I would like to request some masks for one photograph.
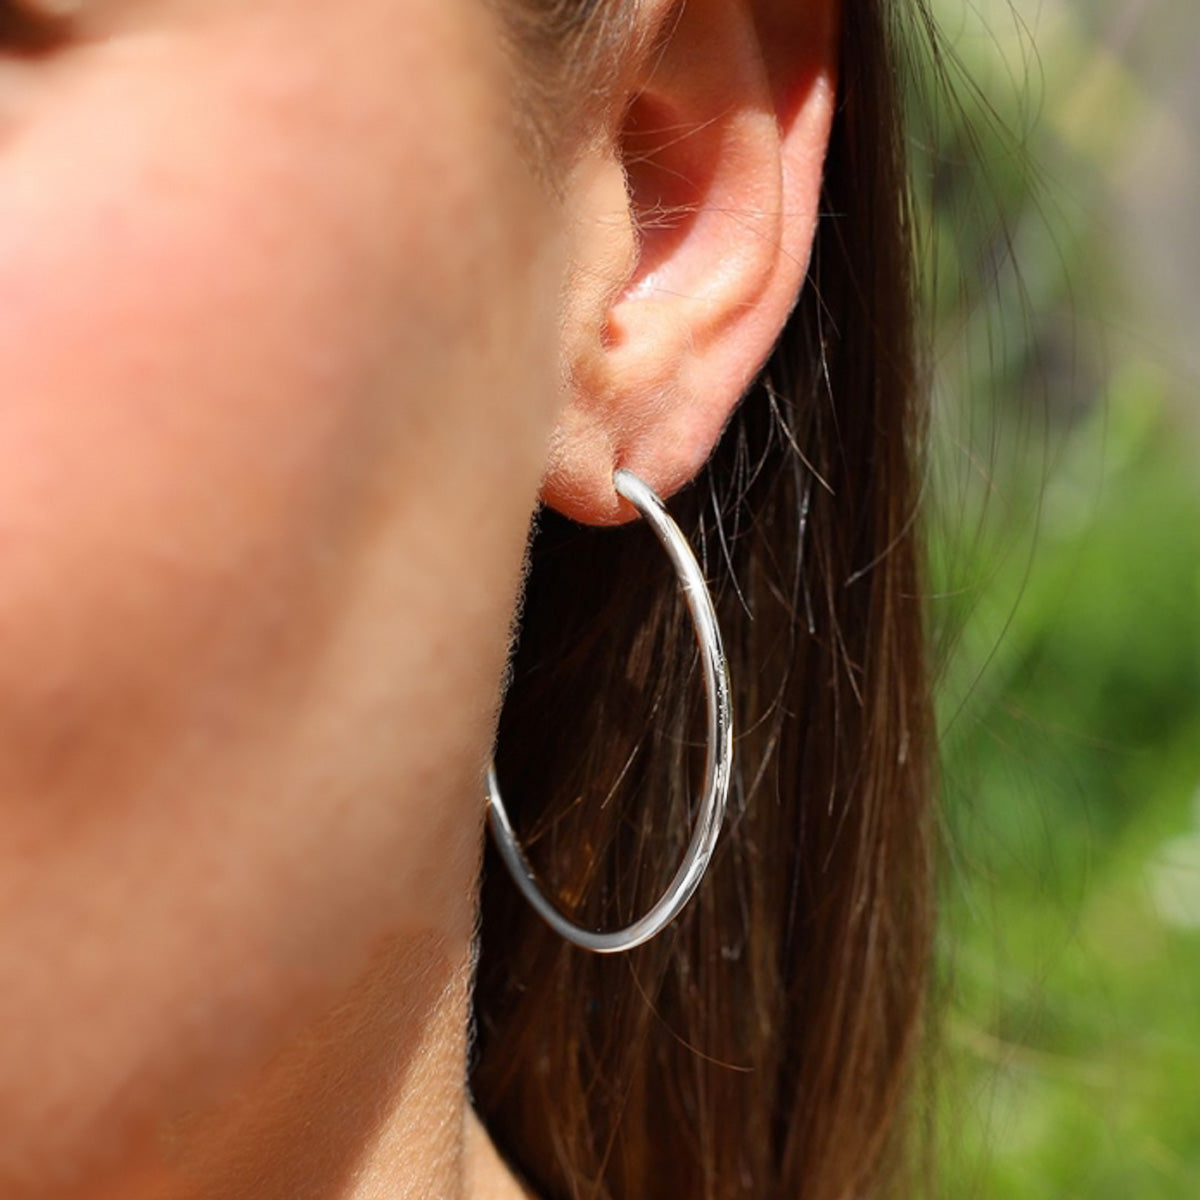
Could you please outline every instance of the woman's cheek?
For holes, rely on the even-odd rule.
[[[450,3],[328,4],[275,5],[280,28],[214,20],[201,34],[116,37],[78,50],[77,65],[6,123],[0,158],[0,922],[0,1192],[35,1135],[66,1144],[111,1112],[147,1112],[198,1068],[219,1079],[225,1057],[258,1054],[295,1014],[296,979],[352,970],[379,930],[441,900],[429,868],[473,847],[477,799],[471,792],[504,655],[510,606],[554,403],[555,253],[540,254],[545,216],[506,136],[505,99],[470,38],[455,42]],[[344,15],[363,8],[389,13],[388,40]],[[68,1108],[72,1120],[37,1123],[37,1114]]]
[[[444,147],[464,145],[456,113],[421,95],[419,71],[411,107],[339,92],[338,63],[270,57],[211,35],[196,46],[158,37],[88,51],[100,58],[13,132],[0,156],[0,695],[5,730],[61,744],[73,712],[151,704],[141,719],[155,721],[175,698],[193,705],[224,660],[248,676],[289,668],[289,653],[319,643],[353,578],[351,557],[405,499],[435,501],[454,447],[504,427],[502,392],[473,414],[463,397],[481,397],[470,359],[488,339],[488,271],[497,247],[471,245],[460,234],[495,204],[471,162],[455,160]]]

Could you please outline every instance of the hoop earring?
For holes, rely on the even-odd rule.
[[[498,850],[515,883],[538,914],[566,940],[584,949],[599,953],[617,953],[633,949],[657,935],[678,915],[696,891],[712,857],[723,820],[731,778],[733,751],[732,714],[727,663],[712,600],[698,563],[683,534],[653,490],[630,471],[622,469],[614,473],[614,486],[618,494],[634,505],[651,526],[672,561],[692,616],[703,667],[707,706],[707,752],[703,791],[693,835],[683,861],[661,898],[646,915],[624,928],[610,933],[589,930],[567,919],[543,893],[514,833],[500,794],[493,763],[487,774],[488,821]]]

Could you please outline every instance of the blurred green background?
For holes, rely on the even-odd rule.
[[[935,411],[929,485],[944,780],[938,1137],[941,1192],[949,1197],[1200,1200],[1200,222],[1200,5],[1193,0],[934,0],[945,43],[942,65],[958,104],[928,84],[911,132],[935,345]]]

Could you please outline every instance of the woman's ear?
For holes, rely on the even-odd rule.
[[[568,182],[573,266],[565,322],[567,396],[553,440],[542,492],[546,504],[585,523],[610,524],[634,515],[612,490],[613,469],[627,466],[665,498],[691,480],[706,461],[732,412],[771,351],[803,284],[815,231],[825,152],[835,103],[839,0],[649,0],[638,7],[649,47],[623,98],[621,125],[582,158]]]

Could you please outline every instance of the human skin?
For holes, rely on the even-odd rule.
[[[708,189],[747,187],[740,220],[726,228],[696,220],[685,261],[653,254],[633,236],[623,165],[610,152],[573,162],[563,198],[527,160],[496,15],[479,0],[93,0],[44,52],[0,45],[0,1187],[5,1198],[326,1195],[439,1194],[506,1188],[466,1111],[462,1072],[482,788],[530,518],[539,494],[581,520],[620,520],[610,472],[625,462],[667,493],[694,473],[781,324],[804,270],[830,92],[812,59],[807,89],[776,87],[757,56],[749,5],[694,4],[748,47],[741,107],[702,75],[665,85],[661,102],[714,106],[695,151]],[[719,291],[679,313],[653,296],[673,266],[691,281],[719,245]],[[673,6],[654,0],[643,19],[663,25]],[[723,64],[741,62],[718,27]],[[694,404],[697,377],[721,381]]]
[[[505,63],[483,8],[440,0],[156,0],[100,0],[57,51],[0,65],[0,904],[0,1193],[11,1196],[90,1162],[165,1106],[187,1109],[257,1052],[261,1031],[282,1029],[360,967],[378,935],[438,926],[466,938],[473,917],[459,879],[477,854],[476,783],[486,749],[525,538],[557,402],[554,293],[562,270],[551,208],[512,149]]]

